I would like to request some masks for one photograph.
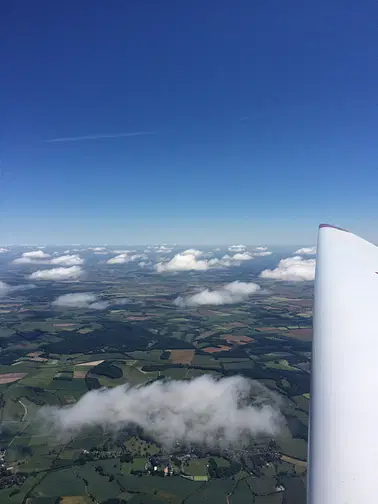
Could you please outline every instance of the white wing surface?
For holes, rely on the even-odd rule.
[[[326,224],[319,227],[314,302],[314,321],[309,443],[308,504],[369,504],[378,503],[378,247],[347,231]]]

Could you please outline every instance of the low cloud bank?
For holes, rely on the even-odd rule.
[[[205,305],[213,305],[236,304],[245,301],[250,296],[260,291],[260,285],[253,283],[249,283],[234,281],[222,287],[221,289],[213,290],[206,289],[193,295],[185,297],[179,297],[174,300],[175,304],[180,307],[193,307]]]
[[[283,420],[279,407],[279,397],[274,394],[257,382],[238,376],[217,380],[209,376],[202,376],[191,381],[158,381],[146,386],[133,387],[124,385],[109,389],[93,390],[85,394],[76,404],[64,407],[46,406],[39,411],[39,418],[42,422],[43,428],[58,438],[68,439],[89,427],[100,426],[115,433],[130,425],[138,425],[168,450],[177,443],[188,445],[195,444],[210,447],[237,447],[255,437],[265,435],[274,436],[279,433]]]

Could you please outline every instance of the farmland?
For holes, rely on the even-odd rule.
[[[230,504],[249,502],[256,504],[304,504],[309,400],[309,367],[311,360],[311,291],[305,286],[268,286],[274,293],[251,299],[235,306],[202,307],[179,310],[172,302],[172,293],[181,292],[183,285],[196,290],[203,280],[195,273],[189,281],[180,275],[167,277],[147,276],[142,280],[131,272],[115,283],[106,277],[107,283],[88,281],[87,290],[104,290],[107,296],[118,295],[130,301],[116,310],[89,312],[83,309],[54,312],[47,300],[68,290],[65,285],[31,290],[30,300],[4,303],[3,324],[0,330],[0,419],[1,423],[0,444],[5,464],[14,475],[14,484],[0,489],[0,502],[6,504],[45,504],[55,502],[60,497],[63,504],[103,503],[116,498],[132,503],[181,504],[214,501],[226,503],[226,494]],[[215,450],[211,453],[175,447],[167,454],[157,440],[133,426],[114,431],[96,425],[67,438],[54,435],[41,425],[39,414],[43,406],[72,407],[88,392],[96,393],[102,387],[113,389],[120,386],[137,387],[172,380],[188,381],[204,375],[219,378],[239,375],[258,380],[281,397],[287,423],[271,446],[269,438],[253,438],[246,449],[232,452]],[[208,272],[207,282],[214,286],[227,279],[227,272]],[[150,467],[150,457],[156,457],[156,473]],[[171,472],[166,477],[164,471],[168,463]],[[71,284],[69,293],[81,286]]]

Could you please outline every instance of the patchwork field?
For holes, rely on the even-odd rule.
[[[237,344],[238,345],[242,345],[253,342],[254,340],[255,339],[247,336],[238,335],[226,334],[222,335],[222,339],[226,340],[229,343]]]
[[[173,363],[178,364],[191,364],[195,354],[195,350],[193,349],[180,349],[178,350],[170,350],[170,358]]]
[[[26,373],[6,373],[4,374],[0,374],[0,384],[4,384],[11,383],[15,382],[25,377],[26,375]]]
[[[285,335],[302,341],[311,341],[312,339],[312,328],[303,328],[301,329],[297,329],[291,330],[285,333]]]

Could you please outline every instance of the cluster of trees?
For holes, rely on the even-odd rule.
[[[228,467],[219,467],[214,459],[210,458],[208,461],[208,473],[211,478],[228,478],[238,473],[242,468],[242,464],[233,460]]]
[[[88,390],[98,389],[101,388],[101,385],[98,379],[93,377],[86,376],[85,380]]]
[[[22,485],[26,478],[25,475],[18,474],[16,473],[14,474],[9,471],[4,467],[0,467],[0,489],[2,489],[10,487],[14,485]]]
[[[123,373],[121,369],[110,361],[104,361],[104,362],[98,365],[91,370],[92,374],[102,375],[112,379],[117,379],[122,377]]]

